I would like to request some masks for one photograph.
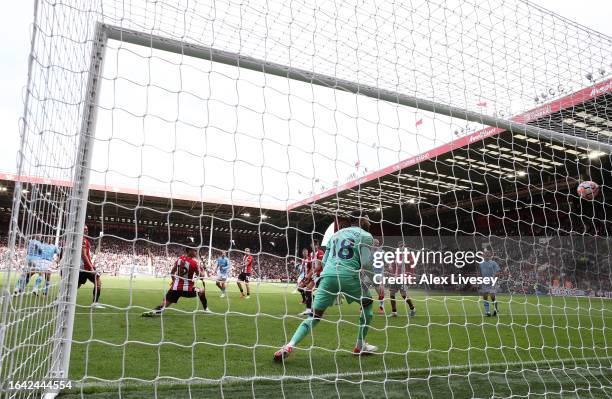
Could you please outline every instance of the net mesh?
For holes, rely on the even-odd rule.
[[[84,396],[99,390],[129,395],[267,396],[458,397],[603,397],[612,393],[609,347],[612,286],[609,207],[612,133],[608,103],[611,95],[612,39],[524,1],[307,2],[303,1],[103,1],[36,2],[29,70],[16,173],[1,176],[14,187],[10,232],[3,246],[1,379],[6,397],[30,397],[56,388],[15,389],[15,383],[68,377],[74,393]],[[413,275],[415,283],[379,285],[371,262],[364,266],[360,298],[338,295],[328,286],[314,290],[301,271],[321,265],[314,239],[336,257],[334,232],[354,222],[353,211],[368,212],[375,241],[368,246],[373,254],[405,248],[416,251],[410,260],[385,262],[379,276]],[[557,140],[543,139],[525,131],[510,131],[346,91],[340,87],[290,79],[271,68],[272,64],[354,83],[355,87],[372,87],[557,132]],[[193,277],[194,286],[206,292],[208,314],[200,298],[182,298],[152,318],[140,317],[167,298],[168,284],[190,283],[175,276],[185,245],[194,249],[203,280]],[[496,290],[483,292],[475,282],[433,279],[483,276],[479,262],[462,263],[457,252],[480,251],[499,267]],[[31,246],[37,242],[59,248],[48,261],[50,284],[25,282],[45,275]],[[206,59],[212,50],[261,62],[263,72]],[[83,225],[92,261],[103,284],[97,289],[93,275],[80,273]],[[282,364],[272,362],[273,353],[293,340],[301,327],[309,332]],[[375,357],[353,356],[353,348],[362,349],[364,319],[370,326],[366,340],[379,348]],[[334,298],[320,322],[301,314],[327,297]],[[577,195],[579,183],[597,182],[595,198]],[[591,144],[568,145],[563,134],[588,138]],[[250,285],[234,283],[251,263]],[[231,268],[224,281],[222,252],[226,253]],[[429,261],[417,257],[418,250],[436,252]],[[144,40],[136,44],[126,32],[135,31]],[[106,39],[109,27],[126,34]]]

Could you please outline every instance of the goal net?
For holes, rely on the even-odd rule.
[[[54,2],[36,1],[17,165],[3,165],[0,188],[13,198],[1,252],[0,384],[5,397],[52,396],[64,389],[82,398],[99,390],[121,396],[385,397],[604,397],[612,394],[610,344],[612,309],[611,234],[612,126],[608,102],[612,95],[612,39],[525,1],[418,1],[404,2],[111,0]]]

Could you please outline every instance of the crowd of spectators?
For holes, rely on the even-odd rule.
[[[573,234],[562,236],[522,236],[505,231],[498,231],[486,240],[495,260],[501,266],[499,288],[502,292],[533,294],[549,294],[553,289],[562,288],[581,291],[588,295],[598,295],[602,292],[612,292],[612,251],[610,239],[591,235]],[[108,275],[123,275],[136,272],[162,277],[168,276],[176,258],[182,254],[182,247],[174,243],[161,243],[146,239],[130,240],[110,235],[103,236],[91,239],[94,263],[101,272]],[[267,281],[295,281],[298,275],[293,254],[258,251],[254,245],[251,249],[253,256],[253,279]],[[454,269],[448,265],[429,264],[427,269],[412,271],[419,274],[425,272],[440,275],[459,273],[465,276],[478,275],[477,266]],[[209,276],[214,277],[216,259],[221,253],[221,249],[204,247],[200,249],[199,259],[208,271]],[[224,251],[229,255],[231,266],[230,277],[235,278],[242,270],[244,248],[233,248]],[[423,288],[434,289],[476,291],[478,287],[441,285],[431,285]],[[6,235],[0,237],[0,256],[4,265],[9,256]],[[454,249],[440,245],[439,250]]]
[[[105,236],[94,241],[94,251],[93,256],[96,267],[104,273],[115,275],[129,273],[134,266],[147,271],[151,274],[160,277],[168,276],[175,261],[183,252],[182,246],[173,243],[167,244],[162,244],[146,240],[127,240],[111,236]],[[253,278],[264,280],[291,280],[295,278],[295,268],[286,256],[261,252],[253,252]],[[210,276],[215,276],[216,260],[221,254],[222,250],[214,248],[209,251],[209,247],[203,247],[199,253],[199,261],[204,267]],[[225,252],[229,256],[231,268],[230,277],[236,277],[242,271],[244,248],[235,248]]]

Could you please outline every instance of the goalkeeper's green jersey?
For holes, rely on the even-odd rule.
[[[362,268],[371,264],[371,256],[373,241],[372,235],[359,227],[354,226],[342,229],[335,233],[329,241],[323,260],[323,269],[321,276],[359,277],[359,273]]]

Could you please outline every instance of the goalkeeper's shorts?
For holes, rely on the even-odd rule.
[[[352,277],[332,276],[322,276],[319,281],[319,285],[313,302],[313,309],[323,310],[334,304],[339,293],[343,293],[346,298],[348,303],[357,302],[361,302],[365,299],[371,300],[371,296],[368,289],[364,287],[359,278],[359,276]]]

